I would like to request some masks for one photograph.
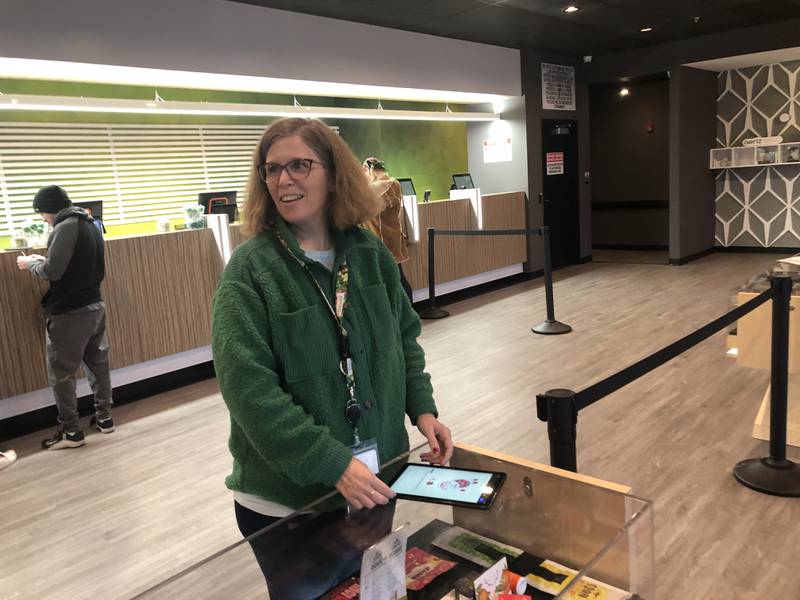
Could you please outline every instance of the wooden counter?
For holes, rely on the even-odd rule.
[[[443,236],[436,239],[436,284],[468,277],[516,264],[523,263],[527,260],[525,236],[470,237],[466,236]],[[427,228],[471,230],[479,229],[469,200],[443,200],[419,205],[419,242],[410,246],[410,260],[402,265],[412,289],[428,288],[428,276]],[[487,194],[482,196],[483,230],[526,228],[525,195],[522,191],[513,193]]]
[[[211,231],[204,229],[106,240],[106,277],[102,289],[108,315],[108,332],[111,349],[111,369],[117,369],[178,353],[210,344],[210,302],[223,267],[221,258]],[[0,348],[0,399],[48,387],[45,364],[44,321],[39,301],[49,284],[28,272],[18,271],[16,264],[17,251],[0,252],[0,335],[4,341]]]
[[[112,371],[210,346],[210,303],[223,268],[223,261],[211,228],[112,239],[106,240],[106,277],[102,289],[107,308]],[[39,302],[49,283],[15,267],[19,250],[0,252],[0,335],[5,342],[0,346],[0,400],[47,389],[43,316]],[[437,238],[436,256],[437,284],[471,277],[525,262],[527,258],[524,236],[485,237],[448,237]],[[403,267],[413,288],[427,290],[427,227],[446,229],[477,229],[476,219],[469,200],[445,200],[419,205],[420,242],[410,245],[411,258]],[[488,194],[482,197],[483,229],[525,228],[525,193]],[[231,248],[246,239],[238,224],[230,226]],[[42,406],[41,397],[36,407],[27,402],[11,414]],[[120,385],[120,379],[112,375],[113,385]]]

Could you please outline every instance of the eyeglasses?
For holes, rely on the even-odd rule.
[[[258,166],[258,173],[262,180],[266,182],[274,182],[278,180],[284,168],[293,180],[306,179],[309,175],[313,164],[318,164],[322,166],[328,166],[324,163],[312,159],[298,158],[292,160],[285,164],[270,162]]]

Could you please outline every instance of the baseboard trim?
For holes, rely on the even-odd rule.
[[[716,251],[726,253],[752,253],[775,254],[782,254],[787,255],[800,253],[800,247],[756,247],[734,246],[716,246]]]
[[[669,249],[668,245],[652,244],[593,244],[591,248],[601,250],[623,250],[646,251],[666,251]]]
[[[669,257],[669,264],[674,266],[678,266],[686,264],[693,261],[715,253],[716,251],[716,247],[713,247],[685,257],[675,258]]]

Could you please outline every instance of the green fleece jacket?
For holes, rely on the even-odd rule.
[[[230,449],[234,459],[233,471],[226,481],[226,486],[296,508],[327,494],[340,478],[352,456],[348,447],[353,441],[353,427],[345,420],[346,388],[339,366],[338,339],[333,318],[308,273],[289,255],[271,228],[238,247],[224,271],[212,307],[212,345],[215,368],[223,397],[231,415]],[[362,440],[376,438],[382,463],[409,449],[404,420],[407,414],[414,424],[419,415],[436,412],[429,375],[425,371],[424,353],[417,341],[421,325],[401,286],[395,258],[375,236],[357,227],[344,231],[333,230],[335,258],[333,273],[306,257],[305,261],[333,305],[335,274],[345,257],[349,268],[349,286],[343,322],[347,330],[355,377],[355,392],[363,411],[358,429]],[[297,257],[305,257],[285,223],[278,218],[275,225]]]

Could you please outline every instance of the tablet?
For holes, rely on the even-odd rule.
[[[400,498],[481,509],[489,509],[494,501],[506,477],[505,473],[476,470],[461,469],[423,464],[407,463],[393,480],[390,486]]]

